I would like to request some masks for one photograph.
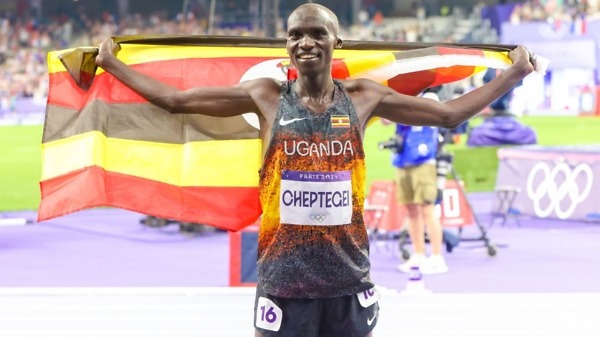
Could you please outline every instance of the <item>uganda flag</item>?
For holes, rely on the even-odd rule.
[[[349,115],[332,115],[331,118],[331,124],[333,128],[346,128],[350,127],[350,119]]]
[[[232,231],[237,231],[254,222],[262,214],[258,196],[258,171],[261,165],[261,149],[256,116],[251,110],[244,116],[221,118],[184,114],[170,114],[150,103],[94,64],[96,48],[78,48],[48,53],[49,91],[42,143],[41,201],[38,211],[38,222],[89,208],[103,206],[117,207],[163,218],[210,225]],[[249,79],[268,77],[284,80],[296,77],[294,69],[290,69],[284,39],[199,36],[128,36],[113,38],[122,45],[118,57],[136,70],[180,89],[202,86],[229,86]],[[333,77],[343,79],[366,77],[389,86],[402,93],[415,95],[430,87],[463,79],[489,67],[502,69],[511,64],[506,55],[513,46],[435,45],[346,41],[343,48],[334,52]],[[335,116],[331,123],[336,127],[347,127],[348,116]]]

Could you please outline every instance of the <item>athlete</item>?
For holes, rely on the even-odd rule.
[[[387,87],[366,79],[335,81],[331,75],[333,49],[343,46],[335,13],[320,5],[309,3],[298,7],[289,17],[286,47],[292,64],[298,71],[298,80],[281,82],[268,78],[252,80],[229,87],[200,87],[181,91],[133,70],[115,57],[119,47],[109,37],[100,44],[96,63],[152,103],[172,113],[193,113],[214,116],[231,116],[253,111],[258,114],[264,157],[260,173],[259,190],[263,211],[259,234],[257,291],[255,305],[255,336],[287,336],[320,337],[371,336],[378,319],[378,294],[370,277],[367,235],[362,216],[364,197],[365,165],[362,141],[367,121],[376,116],[407,125],[433,125],[451,128],[473,116],[533,71],[529,53],[521,46],[509,53],[513,65],[484,86],[454,100],[442,103],[424,98],[402,95]]]

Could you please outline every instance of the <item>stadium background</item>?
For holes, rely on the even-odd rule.
[[[281,33],[281,25],[273,13],[250,12],[247,5],[275,4],[275,0],[241,1],[216,0],[213,20],[209,16],[211,1],[129,0],[127,16],[114,0],[0,0],[0,213],[0,336],[21,337],[58,336],[106,337],[161,336],[253,336],[251,320],[254,295],[252,287],[231,287],[233,275],[241,270],[233,269],[232,234],[208,230],[200,233],[183,233],[174,226],[151,228],[139,225],[140,213],[104,208],[83,211],[51,220],[24,226],[21,219],[34,219],[39,200],[40,148],[47,85],[46,52],[74,46],[94,46],[107,35],[142,34],[194,34],[265,35]],[[521,216],[520,224],[488,225],[492,240],[502,251],[492,260],[477,242],[464,242],[447,256],[451,272],[426,276],[424,282],[433,296],[413,296],[404,294],[410,279],[395,269],[400,260],[396,247],[375,242],[371,245],[372,278],[383,292],[376,336],[470,337],[491,336],[598,337],[600,325],[595,315],[600,309],[600,259],[598,222]],[[423,0],[422,6],[411,0],[335,0],[323,2],[340,13],[345,39],[522,43],[553,62],[547,76],[530,76],[515,93],[512,109],[520,121],[535,128],[540,145],[563,145],[600,144],[600,123],[598,101],[600,31],[597,0],[541,0],[517,2],[461,2],[457,0]],[[458,144],[450,145],[458,171],[466,181],[470,199],[481,223],[489,224],[498,163],[495,147],[467,148],[464,134]],[[387,139],[394,129],[375,124],[367,134],[368,182],[392,177],[389,153],[377,150],[376,142]],[[283,16],[300,1],[280,0],[276,17]],[[466,226],[466,238],[478,238],[477,227]],[[459,84],[468,89],[478,84],[477,79]],[[471,119],[470,125],[481,123],[481,116]],[[252,265],[252,254],[245,254],[248,265]],[[258,22],[261,27],[251,27],[248,22]],[[598,210],[597,198],[591,204]]]
[[[284,27],[283,18],[302,1],[257,0],[253,1],[215,1],[213,8],[210,1],[189,0],[177,2],[131,0],[127,1],[1,0],[0,5],[1,37],[0,124],[0,149],[0,211],[35,210],[39,202],[40,145],[47,80],[45,55],[48,51],[77,46],[96,45],[104,36],[136,34],[198,34],[282,36]],[[330,0],[319,2],[335,10],[341,18],[343,36],[347,39],[442,42],[505,43],[530,43],[540,48],[541,55],[563,49],[560,44],[566,41],[584,41],[583,47],[591,49],[562,54],[563,60],[550,59],[552,65],[547,75],[528,80],[516,90],[511,109],[520,116],[520,121],[534,128],[540,145],[600,144],[600,123],[598,103],[598,60],[600,56],[600,24],[597,1],[541,2],[535,1],[502,3],[466,1],[410,1],[374,0],[354,1]],[[455,165],[469,192],[493,191],[498,161],[495,147],[470,148],[465,145],[466,135],[462,135],[457,143],[447,147],[455,156]],[[394,177],[387,152],[378,150],[377,142],[387,139],[393,132],[393,127],[374,125],[367,135],[368,168],[367,182]],[[538,42],[534,34],[522,41],[518,36],[502,36],[502,26],[518,28],[522,36],[528,36],[526,30],[539,31],[542,26],[556,34]],[[480,84],[480,79],[476,78],[455,85],[469,90]],[[481,123],[481,117],[476,117],[469,122],[472,127]],[[591,95],[593,104],[583,102],[583,95]],[[581,58],[582,52],[593,56]],[[262,9],[279,9],[274,12]]]

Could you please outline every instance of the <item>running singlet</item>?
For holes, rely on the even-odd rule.
[[[368,240],[363,218],[365,170],[365,163],[359,122],[353,105],[339,82],[335,81],[333,103],[325,113],[313,113],[301,105],[294,89],[295,80],[283,83],[279,109],[273,127],[272,139],[266,152],[259,182],[260,198],[263,210],[258,242],[258,279],[267,293],[278,297],[299,298],[322,298],[352,295],[370,289],[374,286],[369,276]]]

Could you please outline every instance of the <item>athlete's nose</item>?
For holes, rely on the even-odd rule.
[[[303,36],[299,43],[299,46],[303,49],[308,49],[306,50],[313,48],[315,43],[313,38],[311,38],[308,34]]]

